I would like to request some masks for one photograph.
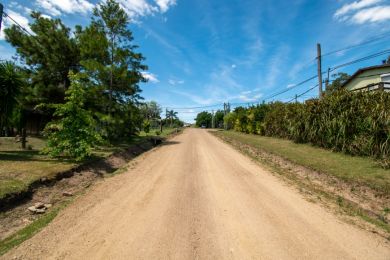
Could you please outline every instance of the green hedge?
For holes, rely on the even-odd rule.
[[[354,155],[371,156],[382,159],[389,164],[390,148],[390,92],[354,92],[340,91],[335,93],[327,95],[322,100],[309,100],[304,103],[286,103],[278,102],[267,104],[263,104],[246,108],[241,107],[237,108],[228,116],[229,126],[237,131],[289,139],[303,143],[311,143],[318,146]]]

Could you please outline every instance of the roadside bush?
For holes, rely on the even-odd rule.
[[[320,100],[310,100],[305,103],[286,103],[278,102],[245,108],[240,107],[234,114],[231,113],[225,116],[225,123],[234,124],[230,127],[237,131],[289,139],[302,143],[311,143],[318,146],[354,155],[371,156],[379,158],[384,162],[389,160],[390,152],[390,92],[357,92],[337,91],[324,97]]]
[[[51,122],[45,127],[45,134],[48,138],[47,146],[43,149],[43,153],[49,154],[49,155],[54,157],[63,156],[68,156],[77,160],[80,161],[91,155],[91,151],[92,147],[100,142],[101,138],[96,129],[96,123],[90,112],[84,109],[85,90],[83,86],[83,75],[70,73],[69,77],[71,84],[69,88],[66,92],[66,103],[53,105],[55,109],[53,116],[59,118],[58,120]]]
[[[150,131],[150,127],[151,125],[149,120],[144,120],[143,125],[143,129],[145,133],[149,133]]]

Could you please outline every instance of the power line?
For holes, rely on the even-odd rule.
[[[277,93],[273,94],[270,96],[263,99],[263,100],[267,100],[273,98],[277,96],[285,93],[291,90],[308,82],[318,77],[316,76],[318,75],[315,75],[298,83],[291,87]],[[323,75],[326,72],[322,72]]]
[[[18,23],[18,22],[5,12],[3,10],[3,15],[8,18],[12,21],[22,30],[28,34],[28,35],[33,36],[28,30]]]
[[[302,93],[296,96],[292,99],[287,102],[288,103],[289,103],[302,96],[306,94],[312,90],[318,87],[320,85],[318,84],[314,86]]]
[[[348,62],[343,64],[338,65],[334,67],[330,68],[330,71],[333,71],[339,68],[354,64],[360,62],[377,57],[381,56],[385,54],[390,53],[390,49],[387,49],[380,52],[374,53],[364,57],[354,60]]]
[[[335,50],[328,52],[322,55],[322,57],[328,56],[333,54],[348,50],[358,47],[366,45],[371,43],[385,38],[390,37],[390,33],[388,32],[386,32],[386,33],[378,35],[378,36],[372,39],[365,41],[362,42],[357,44],[351,45]]]

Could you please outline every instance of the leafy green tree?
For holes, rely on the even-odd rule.
[[[3,127],[10,127],[12,123],[15,110],[19,104],[18,99],[19,95],[24,84],[24,80],[21,73],[19,68],[13,63],[9,62],[1,62],[0,65],[0,131],[2,131]]]
[[[177,114],[179,113],[173,110],[169,110],[167,114],[167,119],[171,120],[170,121],[170,127],[174,126],[173,125],[173,121],[179,118],[178,117]]]
[[[150,131],[150,125],[151,127],[150,121],[145,119],[143,123],[143,129],[145,133],[149,133]]]
[[[224,126],[226,130],[229,130],[234,128],[234,125],[236,121],[237,116],[235,112],[231,112],[227,114],[224,117]]]
[[[139,107],[141,115],[144,119],[149,121],[152,127],[157,128],[160,123],[159,119],[161,119],[160,115],[162,111],[161,107],[158,103],[154,101],[150,101],[150,102],[141,103]]]
[[[54,116],[60,118],[56,121],[51,122],[45,127],[45,132],[48,138],[47,147],[42,151],[54,157],[57,157],[63,155],[76,159],[78,161],[82,160],[91,155],[91,151],[92,147],[100,142],[101,138],[96,129],[96,123],[89,111],[85,109],[85,95],[86,89],[83,85],[85,84],[85,75],[80,73],[74,74],[70,72],[69,77],[71,84],[69,88],[66,92],[65,103],[53,105],[55,109]]]
[[[224,111],[220,110],[219,110],[215,113],[214,117],[215,123],[215,127],[218,128],[222,128],[224,123]]]
[[[39,12],[32,12],[31,15],[33,22],[29,25],[35,36],[28,35],[18,27],[14,25],[4,30],[6,40],[15,48],[22,64],[26,66],[30,78],[31,86],[30,90],[25,99],[28,105],[32,107],[41,103],[59,103],[63,102],[66,89],[69,87],[70,83],[68,77],[69,70],[78,70],[80,58],[79,49],[75,40],[71,36],[71,30],[62,23],[60,19],[51,19],[42,17]]]
[[[82,30],[81,26],[77,28],[76,36],[79,44],[83,68],[90,78],[92,84],[92,88],[88,102],[99,117],[102,125],[107,129],[107,134],[110,139],[115,138],[128,132],[127,123],[123,119],[125,114],[135,114],[126,110],[129,109],[139,112],[137,106],[140,98],[139,94],[141,90],[139,86],[139,82],[147,82],[141,72],[148,68],[143,64],[144,58],[141,53],[135,51],[138,46],[134,45],[132,33],[129,29],[129,17],[117,2],[113,0],[108,0],[97,5],[94,10],[91,25]],[[127,120],[133,120],[133,118],[127,118]]]
[[[196,118],[195,119],[196,126],[200,127],[202,126],[206,126],[204,127],[210,128],[212,124],[212,114],[206,111],[204,111],[199,113],[198,113]]]
[[[333,74],[332,77],[334,78],[331,84],[329,84],[326,90],[326,93],[331,93],[340,90],[344,82],[348,80],[350,77],[351,76],[346,73],[340,72],[341,73]]]

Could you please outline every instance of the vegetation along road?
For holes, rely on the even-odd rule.
[[[182,134],[177,136],[161,147],[146,153],[130,164],[127,171],[97,184],[84,196],[80,197],[71,205],[60,213],[58,217],[38,234],[4,255],[2,259],[185,259],[377,259],[390,259],[390,243],[383,238],[342,221],[321,206],[305,200],[302,195],[266,170],[203,129],[188,129]]]

